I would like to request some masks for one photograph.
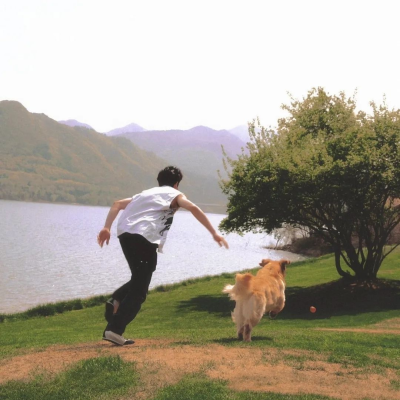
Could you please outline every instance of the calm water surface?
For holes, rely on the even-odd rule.
[[[110,244],[101,249],[96,242],[97,233],[103,226],[109,207],[34,203],[0,200],[0,313],[10,313],[24,310],[40,304],[110,293],[116,288],[130,279],[130,272],[119,245],[116,235],[116,222],[114,222]],[[275,242],[272,237],[262,234],[247,234],[242,237],[236,234],[227,234],[226,238],[230,246],[229,251],[219,247],[205,228],[188,212],[180,211],[176,214],[165,245],[163,254],[159,254],[157,269],[153,276],[151,287],[177,282],[191,278],[237,271],[257,266],[261,258],[287,258],[293,261],[303,259],[295,254],[279,251],[266,250],[262,246]],[[212,223],[216,228],[224,216],[217,214],[207,214]]]

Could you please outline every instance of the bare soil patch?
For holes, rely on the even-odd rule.
[[[28,380],[41,371],[51,374],[60,372],[78,361],[99,356],[118,355],[126,361],[135,361],[141,374],[143,387],[138,396],[143,399],[149,398],[161,387],[176,383],[186,374],[202,372],[211,378],[219,378],[227,380],[230,387],[236,390],[245,390],[286,393],[312,393],[353,400],[366,398],[391,400],[399,398],[399,392],[390,388],[390,381],[398,379],[392,370],[384,371],[380,374],[366,372],[325,361],[320,355],[312,352],[289,350],[285,351],[267,348],[241,347],[231,348],[216,344],[204,346],[183,345],[169,341],[155,340],[138,340],[133,346],[118,347],[102,341],[98,342],[67,346],[52,346],[42,351],[18,356],[0,361],[0,383],[12,380]]]

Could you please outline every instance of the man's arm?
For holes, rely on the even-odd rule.
[[[112,224],[117,216],[120,210],[125,209],[127,205],[131,202],[132,198],[126,198],[126,199],[115,201],[111,207],[107,216],[104,227],[99,233],[97,237],[98,244],[102,247],[105,241],[108,246],[110,238],[110,231]]]
[[[189,200],[183,194],[177,195],[176,201],[177,205],[191,212],[194,217],[210,232],[214,239],[221,247],[223,246],[228,249],[229,246],[225,239],[216,231],[207,217],[201,209],[196,205]]]

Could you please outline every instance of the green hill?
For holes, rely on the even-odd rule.
[[[114,199],[127,197],[146,188],[157,185],[156,177],[159,170],[168,163],[154,154],[139,148],[127,139],[120,137],[108,137],[93,130],[82,127],[72,127],[59,123],[43,114],[30,113],[20,103],[13,101],[1,101],[0,106],[0,198],[16,200],[61,202],[97,205],[110,205]],[[218,185],[217,178],[204,179],[192,173],[184,174],[185,178],[180,188],[197,203],[218,204],[220,211],[225,203],[225,199]]]

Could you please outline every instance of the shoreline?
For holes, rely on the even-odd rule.
[[[53,202],[41,200],[37,201],[33,200],[11,199],[4,198],[0,198],[0,201],[7,201],[38,204],[61,205],[69,205],[78,206],[95,207],[110,208],[111,204],[109,205],[99,205],[80,203],[57,202]],[[205,203],[194,203],[197,205],[206,213],[222,215],[226,215],[226,205],[211,204]],[[215,211],[214,207],[219,208],[223,207],[225,210],[225,212]],[[212,209],[214,211],[208,211]]]

